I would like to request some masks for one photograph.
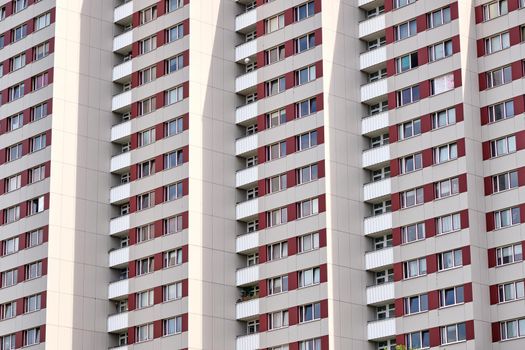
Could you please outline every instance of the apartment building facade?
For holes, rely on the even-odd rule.
[[[525,343],[525,305],[522,224],[525,218],[521,189],[525,179],[524,84],[525,0],[255,0],[142,0],[118,1],[12,0],[0,5],[0,275],[0,349],[235,349],[239,350],[416,349],[522,349]]]

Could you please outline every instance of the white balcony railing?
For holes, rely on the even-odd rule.
[[[126,329],[128,328],[129,320],[129,313],[127,312],[122,312],[124,313],[115,314],[108,317],[107,322],[107,326],[108,332],[113,332]]]
[[[368,340],[375,340],[380,339],[391,338],[396,335],[395,318],[390,318],[388,319],[370,322],[368,324],[367,330],[368,336]]]
[[[248,233],[237,236],[236,241],[236,251],[237,253],[241,253],[247,251],[256,249],[259,245],[259,232],[255,231],[257,232]]]
[[[386,22],[385,18],[386,18],[385,14],[377,16],[365,20],[359,23],[359,37],[360,39],[380,31],[384,31],[386,27]]]
[[[113,142],[120,139],[131,136],[131,121],[126,121],[112,126],[111,131],[111,141]]]
[[[392,213],[385,213],[380,215],[369,217],[364,220],[364,231],[365,235],[367,235],[385,231],[391,229],[392,229]]]
[[[258,265],[255,265],[237,270],[236,274],[236,278],[237,286],[241,286],[257,282],[259,279],[259,267]]]
[[[375,148],[370,149],[363,152],[362,157],[362,164],[364,168],[390,161],[390,147],[388,144],[383,146]]]
[[[108,289],[108,297],[109,299],[113,299],[128,295],[130,291],[129,284],[129,279],[124,279],[126,280],[122,280],[110,283]]]
[[[246,58],[253,56],[257,53],[257,40],[251,40],[236,47],[235,50],[235,58],[236,62],[243,60]]]
[[[248,184],[256,182],[258,179],[258,167],[256,166],[252,166],[252,167],[244,169],[237,171],[236,176],[236,187],[241,187]]]
[[[124,346],[113,347],[108,350],[129,350],[128,345],[122,345]]]
[[[360,69],[363,70],[368,68],[379,64],[387,60],[387,56],[386,45],[381,47],[370,51],[365,52],[360,55]]]
[[[258,333],[237,337],[236,344],[236,350],[255,350],[260,348],[260,343],[259,334]]]
[[[130,215],[128,214],[129,215],[125,215],[111,219],[110,222],[110,233],[111,235],[129,230],[130,228]]]
[[[373,182],[364,185],[364,200],[367,201],[387,196],[391,194],[391,179],[387,178],[380,181]]]
[[[116,111],[127,106],[131,105],[132,101],[132,97],[131,90],[128,90],[112,97],[112,111]]]
[[[129,1],[119,6],[114,9],[114,22],[118,22],[125,18],[132,16],[133,12],[133,1]]]
[[[118,51],[124,48],[132,45],[133,35],[132,36],[133,31],[129,31],[125,32],[115,37],[114,36],[113,45],[113,52]]]
[[[117,249],[109,252],[109,268],[113,267],[126,264],[130,261],[130,249],[129,247],[125,247],[123,248]]]
[[[112,76],[113,81],[116,81],[132,74],[132,62],[133,61],[129,60],[125,62],[120,64],[113,67]]]
[[[242,302],[237,303],[236,308],[236,317],[238,320],[242,320],[248,318],[259,315],[260,306],[259,298],[254,298],[254,299]]]
[[[358,6],[363,6],[376,0],[358,0]]]
[[[370,83],[361,86],[361,102],[366,102],[377,98],[384,95],[387,95],[388,91],[388,86],[387,79],[382,79],[377,81]]]
[[[362,134],[367,135],[373,132],[376,132],[380,130],[387,129],[389,126],[389,115],[387,111],[381,113],[367,117],[362,119]]]
[[[257,85],[257,70],[255,70],[248,73],[242,75],[236,78],[235,83],[235,89],[236,93],[238,93],[245,90],[255,86]]]
[[[237,108],[236,111],[236,124],[241,123],[256,117],[258,112],[258,102],[254,102]]]
[[[112,157],[111,160],[110,169],[111,173],[121,169],[129,167],[131,164],[131,152],[125,152],[127,153],[122,153]]]
[[[236,140],[236,155],[238,156],[244,154],[248,152],[251,152],[256,150],[258,146],[258,135],[256,134],[251,134],[253,135],[246,136]]]
[[[131,185],[130,183],[126,183],[121,185],[111,188],[110,193],[110,203],[114,203],[127,199],[131,196]]]
[[[378,285],[367,287],[366,291],[367,299],[367,305],[381,304],[391,300],[395,300],[395,295],[394,282],[391,282]]]
[[[388,266],[393,265],[394,261],[393,247],[383,249],[366,253],[365,256],[365,265],[367,270],[372,270]]]
[[[258,204],[258,199],[256,198],[240,203],[238,203],[236,207],[236,216],[237,220],[241,220],[245,218],[251,217],[257,215],[259,211]]]
[[[252,26],[256,24],[257,18],[257,13],[256,9],[253,9],[237,16],[236,15],[235,24],[236,31],[240,31],[250,26]]]

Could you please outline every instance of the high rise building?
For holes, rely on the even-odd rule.
[[[0,349],[94,350],[197,349],[230,350],[362,350],[434,349],[520,350],[525,347],[524,233],[525,139],[525,0],[130,0],[125,2],[96,0],[3,0],[0,13]]]

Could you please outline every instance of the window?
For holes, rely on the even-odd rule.
[[[0,8],[0,21],[5,19],[6,15],[6,6],[4,6]]]
[[[385,78],[387,75],[386,67],[382,69],[378,70],[368,74],[368,80],[370,83]]]
[[[300,69],[295,72],[295,79],[296,85],[300,85],[305,84],[316,79],[316,67],[317,66],[314,65]]]
[[[265,31],[266,33],[270,33],[278,30],[284,27],[284,14],[281,14],[276,16],[269,18],[265,20]]]
[[[40,261],[38,262],[30,263],[25,266],[25,279],[28,280],[38,278],[42,276],[42,262]]]
[[[155,235],[155,228],[154,224],[147,224],[149,225],[144,225],[136,228],[136,235],[137,235],[136,239],[137,243],[139,243],[153,239]]]
[[[308,304],[300,306],[299,307],[299,323],[302,323],[311,321],[321,319],[321,304],[319,303],[311,303],[313,304]]]
[[[512,263],[524,260],[523,259],[522,250],[522,245],[520,244],[513,245],[502,247],[496,249],[496,261],[498,266]]]
[[[380,37],[367,42],[367,45],[368,51],[371,51],[378,48],[383,46],[386,45],[386,37],[384,36],[382,37]]]
[[[146,130],[138,133],[138,146],[141,147],[146,146],[154,142],[155,142],[155,128],[151,128],[153,129]]]
[[[444,234],[459,230],[461,229],[461,224],[460,213],[455,213],[457,214],[453,214],[440,217],[437,220],[437,234]]]
[[[15,115],[8,118],[7,123],[8,130],[11,131],[15,130],[23,126],[23,113],[21,113],[16,115]]]
[[[408,190],[401,193],[401,206],[402,208],[406,208],[421,204],[424,202],[424,192],[423,187],[420,187],[420,188]]]
[[[35,327],[24,331],[24,336],[23,341],[24,339],[23,345],[26,346],[34,345],[39,343],[40,341],[40,329],[39,327]]]
[[[437,44],[431,45],[429,48],[429,61],[432,62],[451,56],[453,53],[453,47],[452,40],[446,40],[448,41],[441,42]]]
[[[35,19],[35,31],[37,31],[44,28],[45,27],[49,26],[51,22],[51,17],[50,13],[47,13],[40,16]]]
[[[154,271],[154,257],[149,257],[136,261],[137,266],[137,270],[136,268],[137,274],[138,276],[150,273]]]
[[[417,119],[401,124],[398,126],[399,138],[401,140],[415,136],[420,135],[421,133],[421,121],[420,119]]]
[[[173,42],[184,37],[184,28],[183,24],[179,24],[167,30],[167,41],[168,43]]]
[[[141,115],[145,115],[152,112],[156,110],[156,97],[151,97],[138,102],[138,114]]]
[[[382,271],[377,271],[375,274],[375,281],[376,285],[380,285],[386,283],[393,282],[394,280],[394,274],[393,269],[390,269]]]
[[[179,86],[175,88],[167,91],[166,94],[166,104],[169,105],[173,104],[182,100],[183,100],[183,86]]]
[[[384,179],[386,179],[390,177],[390,167],[388,166],[382,168],[374,170],[371,171],[371,176],[372,182],[375,182],[380,181]]]
[[[49,42],[45,42],[45,43],[39,45],[34,48],[34,60],[39,60],[45,57],[49,54]]]
[[[17,237],[12,237],[14,238],[6,239],[3,243],[3,255],[7,255],[15,253],[19,250],[19,238]]]
[[[13,42],[19,41],[27,36],[27,24],[24,24],[17,27],[12,30],[12,38]]]
[[[438,164],[453,160],[458,158],[457,145],[457,143],[452,143],[450,144],[437,147],[434,148],[434,164]]]
[[[394,27],[395,40],[398,41],[413,36],[417,34],[417,29],[416,20],[414,19],[407,22],[398,25]]]
[[[287,188],[287,176],[286,174],[282,174],[268,179],[267,178],[266,182],[268,193],[272,193],[284,190]]]
[[[42,212],[44,209],[44,196],[39,196],[41,197],[35,198],[30,200],[28,204],[28,215],[33,215]]]
[[[32,80],[32,91],[40,89],[48,85],[49,83],[48,73],[46,72],[44,73],[43,73],[33,77]]]
[[[267,128],[271,128],[276,127],[282,124],[286,123],[286,109],[282,109],[269,113],[266,114],[266,126]]]
[[[300,21],[307,18],[312,16],[315,14],[314,1],[310,1],[310,2],[305,3],[298,6],[294,8],[295,17],[295,21]]]
[[[29,248],[39,245],[43,243],[43,230],[41,229],[37,229],[27,233],[26,240],[27,249],[28,248]]]
[[[457,123],[456,122],[456,113],[455,108],[450,108],[448,109],[436,112],[432,114],[432,123],[433,129],[437,129],[443,127]]]
[[[420,294],[422,295],[418,295],[404,298],[404,300],[405,314],[408,315],[423,312],[428,311],[428,295],[426,294]]]
[[[518,187],[518,171],[512,171],[501,174],[492,176],[493,193],[495,193]]]
[[[419,101],[420,97],[419,85],[416,85],[400,90],[396,92],[396,98],[397,106],[399,107],[412,103]]]
[[[183,227],[183,219],[182,215],[178,215],[170,218],[164,219],[164,224],[163,222],[164,230],[164,234],[170,234],[182,231]]]
[[[318,198],[312,198],[314,199],[310,199],[302,201],[298,204],[297,216],[298,218],[302,218],[313,215],[318,214],[319,211]]]
[[[284,45],[280,45],[270,49],[266,50],[265,55],[265,60],[267,65],[270,64],[283,60],[285,57],[285,47]]]
[[[315,130],[310,132],[297,136],[297,145],[298,151],[300,151],[308,149],[317,145],[317,130],[316,132]]]
[[[457,250],[453,250],[441,253],[438,254],[438,270],[440,271],[453,268],[462,266],[463,265],[462,256],[462,250],[460,249],[455,249]]]
[[[297,118],[301,118],[312,114],[317,112],[317,107],[316,98],[311,98],[297,103],[296,106],[296,116]]]
[[[1,349],[4,350],[14,350],[16,346],[16,334],[10,334],[2,337],[1,338]]]
[[[183,164],[184,157],[183,156],[183,150],[176,150],[165,155],[164,158],[164,163],[165,169],[169,169],[180,165]]]
[[[16,268],[14,269],[2,272],[2,288],[9,287],[14,285],[17,284],[18,276],[18,271]]]
[[[154,339],[153,338],[154,328],[154,324],[152,323],[148,323],[150,324],[141,325],[136,327],[136,341],[138,342],[142,342],[150,340]]]
[[[496,122],[505,119],[510,118],[514,116],[514,100],[509,100],[504,102],[488,106],[489,122]]]
[[[405,337],[405,344],[408,350],[409,349],[418,349],[429,348],[430,346],[430,337],[428,329],[423,331],[420,331],[407,334]]]
[[[278,209],[267,212],[267,222],[269,227],[270,227],[282,224],[287,223],[287,207],[283,207]]]
[[[14,222],[20,219],[20,207],[21,206],[17,205],[6,209],[4,209],[4,222],[7,224]]]
[[[289,311],[287,310],[281,310],[283,311],[279,311],[268,314],[268,330],[276,329],[284,327],[287,327],[289,324]]]
[[[144,162],[137,165],[138,168],[137,175],[139,179],[147,176],[152,175],[155,173],[155,162],[153,159]]]
[[[417,67],[418,65],[418,53],[414,52],[409,54],[396,58],[396,71],[398,74],[409,70]]]
[[[370,140],[370,148],[375,148],[383,146],[389,144],[389,135],[387,132],[386,134],[382,134],[378,136],[372,137],[368,140]]]
[[[300,253],[309,251],[319,249],[320,245],[319,240],[319,233],[315,232],[300,236],[298,239],[298,250]]]
[[[24,96],[24,84],[23,82],[9,88],[9,101],[13,101],[18,99]]]
[[[443,345],[462,341],[466,341],[466,327],[465,323],[460,323],[456,324],[440,327],[441,339],[441,344]]]
[[[167,74],[169,74],[179,70],[183,68],[184,66],[184,58],[182,54],[171,58],[167,60]]]
[[[406,279],[426,275],[426,258],[421,258],[408,261],[403,263],[404,271],[404,278]]]
[[[315,33],[311,33],[304,36],[298,38],[295,42],[295,53],[301,53],[305,51],[315,47]]]
[[[510,66],[506,66],[486,73],[487,83],[487,88],[491,88],[503,85],[508,83],[512,81],[512,67]]]
[[[136,293],[136,300],[137,308],[140,309],[152,306],[154,303],[154,290],[146,290],[148,291],[144,291]]]
[[[448,74],[444,75],[430,80],[430,86],[431,90],[430,93],[431,95],[435,95],[448,91],[453,90],[455,86],[454,83],[454,76],[453,72]]]
[[[5,42],[5,35],[1,35],[0,38],[0,49],[4,48]]]
[[[46,134],[41,134],[36,136],[31,139],[31,152],[36,152],[46,147]]]
[[[268,294],[271,295],[280,293],[288,291],[288,277],[289,276],[286,275],[277,277],[268,280]]]
[[[176,282],[178,283],[174,283],[167,285],[163,286],[163,301],[165,302],[174,300],[182,298],[182,282]]]
[[[301,341],[299,343],[299,350],[321,350],[321,339],[319,338],[314,338],[316,339],[312,339]]]
[[[377,350],[396,350],[396,346],[395,339],[393,339],[389,340],[381,341],[377,342]]]
[[[156,35],[153,36],[140,40],[142,41],[139,41],[139,54],[145,54],[157,48],[157,40]]]
[[[459,304],[464,303],[464,286],[458,286],[456,287],[447,288],[440,290],[439,298],[440,307],[446,307]]]
[[[427,15],[427,25],[429,29],[437,27],[447,23],[451,22],[451,14],[450,7],[448,6],[435,11],[434,11]]]
[[[20,54],[11,58],[11,70],[14,71],[15,71],[25,66],[26,64],[26,55],[27,54],[24,53]]]
[[[183,254],[182,249],[177,249],[166,252],[163,253],[163,268],[167,268],[182,264],[183,262]]]
[[[273,160],[281,158],[285,156],[286,156],[286,142],[284,141],[280,141],[282,142],[276,143],[274,144],[266,147],[266,155],[268,160]]]
[[[10,301],[12,302],[5,303],[1,305],[0,306],[0,320],[3,320],[15,317],[16,315],[16,301]]]
[[[459,192],[459,177],[449,179],[445,180],[435,183],[435,197],[436,199],[446,197],[460,193]]]
[[[313,164],[305,167],[303,167],[297,170],[297,175],[298,180],[297,183],[298,185],[312,181],[317,180],[318,178],[318,166],[317,164]]]
[[[394,7],[396,9],[416,2],[418,0],[395,0],[393,1]]]
[[[163,320],[163,336],[171,335],[181,333],[182,331],[182,316],[179,316],[175,317]]]
[[[183,0],[167,0],[166,4],[167,10],[167,12],[171,12],[183,7]]]
[[[513,136],[509,136],[499,139],[491,141],[490,140],[491,157],[496,157],[504,155],[511,153],[516,152],[516,138],[513,134]]]
[[[400,159],[400,173],[404,174],[408,173],[422,169],[423,164],[422,159],[422,154],[420,153],[415,153],[417,154],[410,155]]]
[[[21,176],[19,173],[18,175],[12,176],[6,179],[5,180],[5,192],[11,192],[16,190],[20,188],[21,186]]]
[[[374,240],[374,250],[380,250],[385,249],[389,247],[392,247],[392,235],[390,234],[388,235],[384,235],[379,237],[375,237]]]
[[[47,116],[47,111],[48,113],[47,107],[47,103],[43,103],[36,106],[32,107],[31,112],[32,121],[36,121],[41,119]]]
[[[180,117],[173,120],[169,121],[165,123],[165,133],[166,137],[169,137],[180,133],[184,131],[183,122],[183,117]]]
[[[148,83],[156,79],[156,66],[152,66],[150,67],[149,67],[139,71],[138,75],[139,85],[147,84]]]
[[[16,13],[23,10],[24,9],[28,6],[28,0],[14,0],[13,3],[13,9],[14,13]]]
[[[299,287],[305,287],[320,283],[320,267],[315,267],[317,268],[313,268],[305,270],[299,271],[298,275],[299,283]]]
[[[373,216],[384,214],[384,213],[391,212],[391,201],[389,200],[378,203],[374,203],[373,206],[373,213],[372,211]]]
[[[500,303],[517,300],[525,298],[524,285],[523,279],[522,281],[517,281],[498,285],[498,291],[499,299],[498,299]]]
[[[140,23],[141,25],[151,21],[157,18],[157,6],[155,5],[140,11]]]
[[[497,52],[510,47],[510,36],[509,32],[503,32],[505,33],[500,33],[498,34],[485,39],[485,52],[487,55],[492,53]]]
[[[513,208],[509,208],[497,211],[494,212],[495,228],[498,229],[518,224],[520,223],[520,207],[515,207]]]
[[[154,192],[150,192],[148,193],[142,194],[137,196],[137,210],[144,210],[153,207],[155,204],[155,196]]]
[[[285,77],[279,77],[281,78],[274,79],[265,83],[266,91],[266,95],[269,96],[275,95],[285,91],[286,88]]]
[[[508,13],[508,5],[507,0],[498,0],[500,1],[496,1],[483,5],[483,15],[484,21],[487,21],[500,16],[504,15]]]
[[[420,240],[425,239],[425,226],[423,222],[419,222],[421,223],[418,223],[402,227],[401,230],[402,237],[402,241],[404,244]]]

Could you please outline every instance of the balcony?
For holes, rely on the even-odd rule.
[[[252,350],[259,349],[260,347],[260,342],[259,335],[260,334],[256,333],[255,334],[251,334],[237,337],[236,344],[236,350]]]
[[[131,121],[127,121],[114,125],[111,129],[111,141],[113,142],[129,137],[131,134]]]
[[[259,298],[254,298],[254,299],[237,303],[236,308],[236,316],[237,320],[243,320],[251,318],[255,316],[259,315],[260,306]]]
[[[113,45],[113,51],[115,52],[119,52],[126,53],[131,50],[131,48],[133,37],[132,33],[134,33],[130,30],[128,31],[123,33],[115,37],[114,36]]]
[[[254,183],[258,181],[258,167],[256,166],[252,166],[252,167],[240,170],[236,172],[236,187],[242,187],[252,183]]]
[[[256,232],[248,233],[237,236],[236,241],[236,251],[237,253],[241,253],[251,251],[258,249],[259,243],[259,234],[256,230]]]
[[[365,265],[367,270],[375,270],[381,268],[385,268],[385,267],[393,265],[394,261],[393,248],[391,247],[389,248],[383,249],[366,253],[365,258]]]
[[[131,196],[130,183],[127,183],[111,188],[110,193],[110,203],[114,204],[127,200]]]
[[[387,178],[379,181],[369,183],[364,185],[364,200],[367,201],[378,200],[390,196],[391,192],[391,179]]]
[[[108,317],[107,322],[107,326],[108,332],[114,332],[123,330],[128,328],[128,323],[129,325],[128,318],[128,312],[123,312],[121,313],[112,315]]]
[[[251,134],[253,135],[246,136],[236,140],[236,156],[240,156],[250,152],[256,151],[258,146],[258,135],[256,134]]]
[[[112,97],[112,110],[113,112],[118,111],[124,108],[125,107],[130,106],[132,102],[132,97],[131,90],[128,90]]]
[[[237,270],[236,275],[236,280],[237,286],[241,286],[253,284],[257,283],[259,279],[259,267],[258,265],[254,265],[248,267]]]
[[[238,32],[242,32],[246,31],[247,28],[254,28],[256,24],[257,18],[257,13],[256,9],[253,9],[237,16],[236,15],[235,24],[235,30]]]
[[[129,285],[129,279],[124,279],[126,280],[122,280],[110,283],[108,287],[108,299],[115,299],[128,296],[130,290]]]
[[[358,6],[360,7],[368,4],[373,2],[374,1],[376,0],[358,0]]]
[[[133,61],[129,60],[125,62],[117,65],[113,67],[112,74],[112,76],[113,82],[117,82],[121,80],[122,78],[130,76],[132,73],[132,62]]]
[[[256,55],[257,51],[257,40],[252,40],[237,46],[235,49],[235,58],[236,62],[238,62],[242,61],[246,58],[251,57]]]
[[[127,231],[130,229],[130,215],[128,214],[129,215],[125,215],[111,219],[110,222],[110,235]]]
[[[257,70],[255,70],[248,73],[242,75],[236,78],[235,83],[235,92],[238,93],[242,93],[251,88],[254,88],[257,84]]]
[[[390,283],[379,284],[381,285],[370,286],[366,288],[367,304],[370,305],[383,304],[387,302],[395,299],[394,282],[388,282]]]
[[[366,135],[365,136],[376,133],[379,133],[379,131],[388,129],[389,125],[389,115],[387,111],[381,113],[367,117],[362,119],[362,135]]]
[[[362,162],[363,168],[373,167],[382,163],[386,163],[390,161],[390,147],[388,144],[383,146],[370,149],[363,152],[362,157]]]
[[[258,199],[256,198],[244,202],[238,203],[236,207],[236,219],[238,220],[242,220],[247,218],[252,217],[257,215],[259,211],[258,204]]]
[[[126,152],[112,157],[111,159],[110,170],[111,172],[115,172],[122,169],[127,168],[131,166],[131,152]]]
[[[364,225],[364,231],[365,235],[377,233],[385,231],[392,229],[392,213],[386,213],[382,214],[365,218]]]
[[[389,319],[369,322],[367,328],[368,340],[378,340],[390,338],[394,337],[396,335],[395,318],[391,318]]]
[[[254,102],[237,108],[236,111],[236,123],[239,124],[245,122],[254,118],[257,117],[258,110],[258,106],[257,102]]]
[[[359,23],[359,39],[363,39],[371,35],[381,31],[384,31],[386,27],[386,22],[385,18],[386,18],[385,14],[377,16],[365,20]]]
[[[130,249],[129,247],[126,247],[114,250],[113,250],[109,252],[109,268],[123,267],[128,264],[128,263],[130,259]]]
[[[129,350],[128,345],[122,345],[124,346],[113,347],[108,350]]]
[[[133,13],[133,1],[129,1],[119,6],[114,9],[114,23],[118,23],[127,18],[131,17]]]
[[[387,56],[386,45],[381,47],[370,51],[365,52],[360,55],[360,69],[363,70],[367,69],[371,67],[376,66],[382,63],[387,61]]]
[[[378,98],[382,96],[387,95],[388,91],[388,86],[387,79],[382,79],[377,81],[370,83],[361,86],[361,102],[367,102]]]

